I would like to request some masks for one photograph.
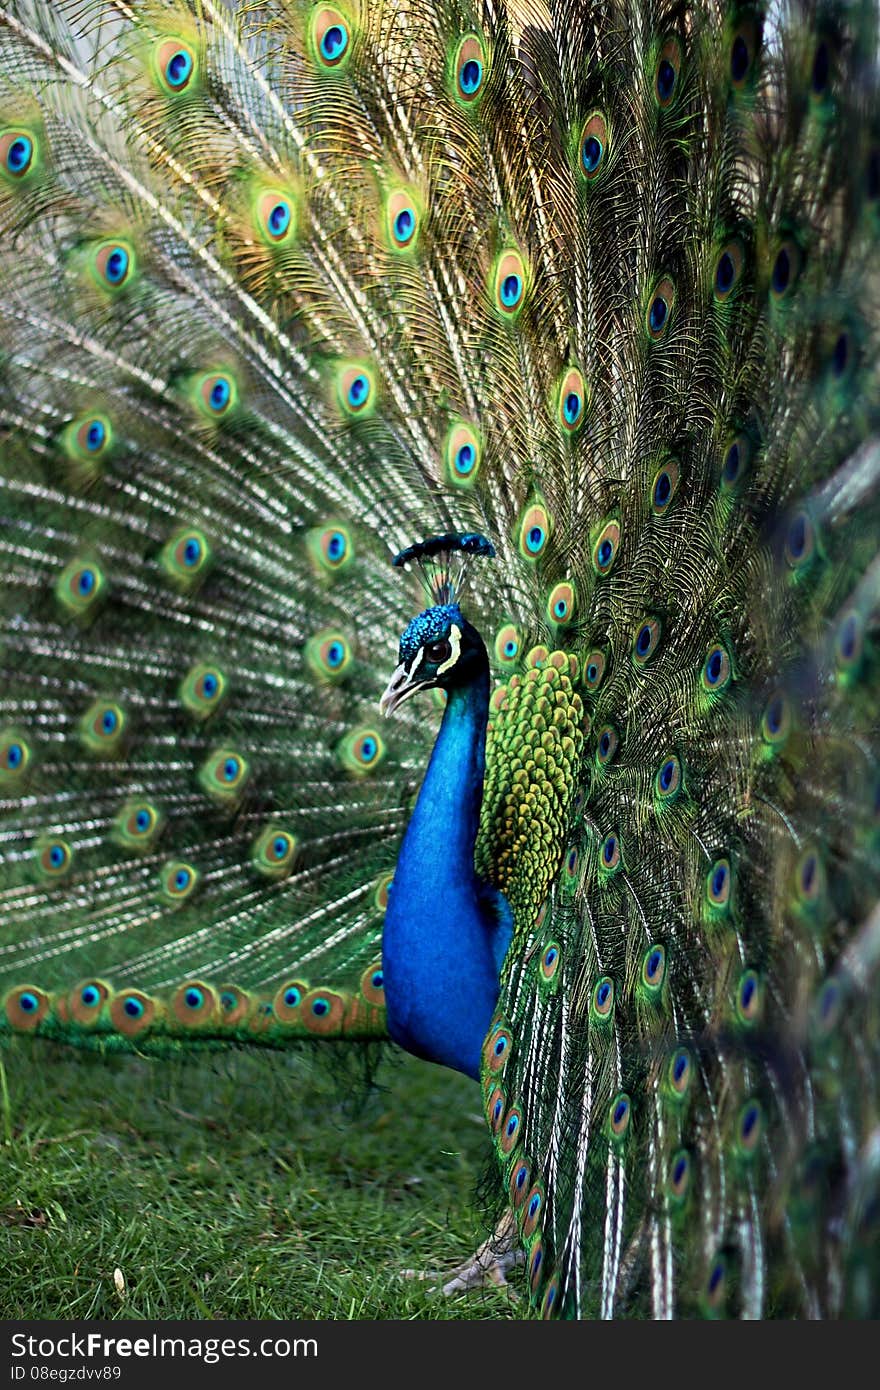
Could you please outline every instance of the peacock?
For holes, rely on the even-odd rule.
[[[311,1039],[348,1047],[383,1040],[475,1079],[491,1135],[497,1260],[522,1259],[533,1307],[546,1317],[867,1317],[880,1311],[880,700],[880,98],[876,7],[868,0],[302,0],[5,0],[0,6],[0,557],[0,964],[3,1034],[155,1055],[245,1044],[281,1050]]]

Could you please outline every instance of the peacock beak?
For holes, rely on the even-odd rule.
[[[414,673],[407,668],[406,664],[402,663],[396,669],[379,703],[380,712],[386,717],[392,714],[398,707],[425,684],[417,680]]]

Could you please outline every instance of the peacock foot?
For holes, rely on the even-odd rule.
[[[508,1284],[506,1275],[524,1261],[524,1253],[520,1246],[515,1222],[512,1212],[508,1211],[500,1220],[491,1236],[481,1244],[469,1260],[450,1272],[403,1270],[403,1277],[433,1281],[431,1293],[439,1289],[446,1296],[478,1288],[494,1287],[505,1290],[509,1300],[518,1301],[518,1295]]]

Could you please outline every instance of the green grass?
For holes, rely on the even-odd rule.
[[[446,1269],[467,1257],[486,1232],[475,1191],[491,1151],[476,1086],[463,1078],[409,1058],[382,1062],[375,1089],[330,1073],[318,1058],[218,1052],[189,1061],[104,1058],[18,1040],[0,1053],[6,1080],[0,1076],[0,1316],[7,1318],[492,1318],[524,1315],[526,1299],[513,1306],[501,1291],[479,1292],[446,1299],[400,1273],[406,1268]],[[115,1270],[121,1271],[125,1290],[116,1289]]]

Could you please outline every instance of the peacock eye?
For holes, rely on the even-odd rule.
[[[451,655],[451,645],[449,641],[445,639],[427,645],[425,649],[425,654],[426,658],[429,663],[438,665],[448,660]]]

